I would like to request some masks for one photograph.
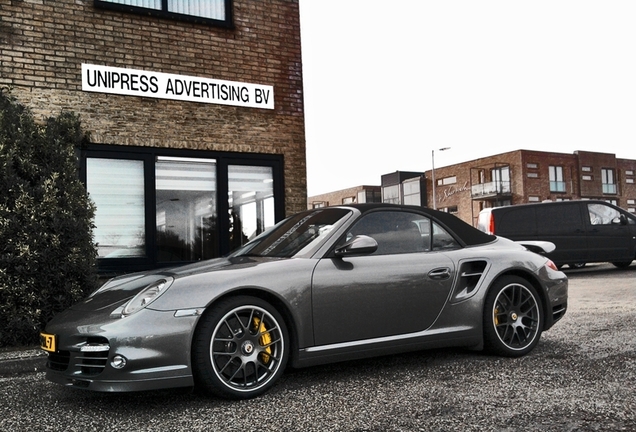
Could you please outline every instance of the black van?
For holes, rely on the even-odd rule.
[[[592,262],[610,262],[619,268],[628,267],[636,257],[636,217],[620,208],[603,201],[574,201],[550,202],[509,206],[484,209],[479,213],[478,228],[482,231],[515,240],[539,240],[550,241],[556,245],[556,250],[546,255],[559,266],[567,264],[571,267],[577,267]]]

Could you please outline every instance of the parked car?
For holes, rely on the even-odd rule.
[[[226,257],[180,267],[114,278],[86,299],[53,318],[42,334],[42,348],[48,352],[47,379],[64,385],[98,391],[131,391],[196,385],[213,394],[229,398],[255,397],[272,387],[287,365],[300,367],[429,348],[464,347],[512,357],[527,354],[538,344],[541,334],[566,314],[568,278],[548,259],[508,240],[485,234],[452,215],[418,207],[387,205],[351,205],[306,211],[289,217]]]
[[[567,201],[517,205],[485,209],[480,212],[478,220],[478,228],[487,233],[509,238],[516,241],[523,240],[540,240],[552,242],[556,245],[556,250],[547,254],[559,267],[567,264],[571,267],[580,267],[591,262],[611,262],[618,268],[628,267],[636,257],[636,217],[622,209],[603,201]]]

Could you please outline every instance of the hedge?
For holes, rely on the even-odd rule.
[[[75,152],[89,141],[89,135],[82,131],[79,116],[69,112],[63,112],[56,118],[50,118],[43,124],[38,124],[30,110],[22,105],[5,89],[0,89],[0,347],[38,344],[39,333],[54,314],[68,307],[97,287],[96,248],[92,235],[95,208],[78,176],[78,160]]]

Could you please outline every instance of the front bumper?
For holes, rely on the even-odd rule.
[[[125,318],[111,317],[109,313],[68,310],[57,316],[47,324],[45,332],[56,336],[56,351],[49,353],[46,376],[48,380],[63,385],[97,391],[112,392],[149,390],[163,388],[194,386],[189,352],[198,314],[176,316],[175,311],[157,311],[145,309]]]

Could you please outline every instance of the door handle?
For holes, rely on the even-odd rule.
[[[450,269],[448,268],[440,268],[432,270],[427,274],[430,279],[441,280],[449,279],[451,275]]]

